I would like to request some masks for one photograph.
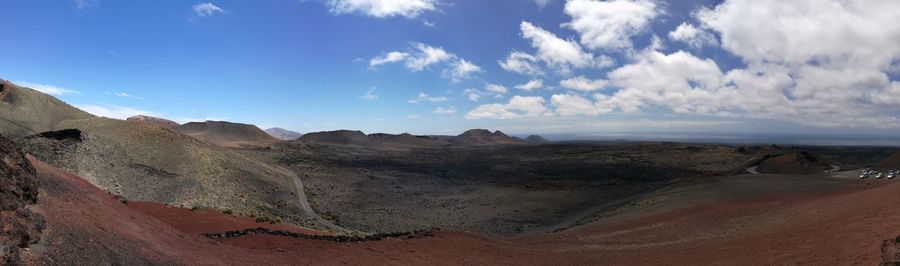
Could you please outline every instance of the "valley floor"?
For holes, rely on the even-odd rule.
[[[147,203],[124,203],[77,177],[30,158],[37,169],[42,189],[38,203],[30,208],[46,217],[47,225],[41,240],[24,253],[25,261],[32,264],[85,264],[108,263],[133,265],[150,264],[483,264],[510,265],[557,264],[842,264],[875,264],[880,261],[882,241],[900,236],[900,184],[889,180],[862,180],[834,178],[823,175],[804,176],[750,175],[696,179],[681,182],[638,198],[628,205],[576,228],[552,233],[510,237],[490,237],[471,233],[438,231],[433,236],[388,239],[361,243],[343,243],[268,235],[254,235],[212,240],[201,235],[243,228],[263,227],[306,234],[329,234],[292,226],[259,224],[252,220],[211,211],[178,209]]]

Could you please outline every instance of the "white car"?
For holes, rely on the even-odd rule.
[[[896,177],[896,172],[889,172],[886,177],[888,179],[892,179]]]
[[[883,178],[884,177],[884,173],[877,173],[875,177],[877,179]]]

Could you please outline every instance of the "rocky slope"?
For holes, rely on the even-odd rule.
[[[193,122],[187,123],[176,128],[177,131],[201,140],[227,147],[258,146],[263,146],[279,141],[277,139],[253,125],[220,121],[207,121],[205,122]]]
[[[16,139],[25,136],[55,129],[59,123],[66,120],[90,118],[94,116],[71,106],[55,98],[31,89],[18,86],[8,81],[1,81],[0,86],[0,134],[12,139]]]
[[[44,224],[43,218],[25,207],[35,204],[38,198],[38,184],[35,178],[35,170],[22,153],[8,140],[0,135],[0,264],[7,265],[15,265],[21,262],[20,254],[23,249],[39,240]]]
[[[831,169],[831,162],[827,159],[810,153],[805,151],[791,151],[791,152],[772,154],[769,158],[762,161],[757,168],[757,171],[761,173],[775,174],[804,175],[819,173],[826,170]]]
[[[491,132],[484,129],[471,129],[451,139],[451,143],[458,145],[500,145],[523,144],[528,143],[518,138],[511,137],[500,131]]]

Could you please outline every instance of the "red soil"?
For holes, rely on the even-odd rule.
[[[118,264],[160,263],[195,264],[484,264],[492,265],[579,264],[692,264],[876,264],[880,259],[880,244],[900,234],[900,183],[880,181],[867,186],[864,182],[834,193],[776,195],[760,199],[717,203],[624,216],[558,233],[512,238],[493,238],[466,233],[439,232],[433,237],[413,239],[388,239],[383,241],[360,243],[341,243],[264,235],[215,240],[202,237],[197,233],[259,225],[248,218],[238,218],[210,211],[190,211],[143,203],[124,204],[81,179],[29,158],[37,169],[42,188],[39,202],[34,209],[47,217],[47,228],[40,244],[33,246],[26,254],[29,262],[92,264],[102,262]]]
[[[315,235],[329,235],[329,233],[299,227],[294,225],[284,224],[256,223],[255,218],[225,214],[216,210],[202,209],[192,210],[183,208],[171,207],[158,203],[129,201],[127,205],[133,209],[153,217],[170,225],[179,231],[192,234],[217,233],[260,227],[274,230],[287,231],[304,234]]]

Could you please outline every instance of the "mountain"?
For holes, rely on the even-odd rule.
[[[366,134],[361,131],[343,130],[337,130],[333,131],[328,131],[307,133],[296,140],[300,142],[310,144],[322,144],[345,145],[367,145],[371,144],[371,141]]]
[[[180,124],[176,122],[169,120],[161,118],[141,115],[137,115],[127,118],[128,121],[132,121],[146,123],[153,124],[168,128],[175,128],[180,126]]]
[[[799,175],[805,175],[809,174],[820,173],[831,168],[831,161],[827,159],[810,153],[805,151],[794,151],[776,155],[762,161],[757,168],[757,171],[761,173],[774,174]]]
[[[307,215],[302,208],[296,193],[294,174],[260,161],[254,160],[230,150],[160,126],[139,122],[96,117],[71,106],[51,96],[3,81],[0,108],[0,134],[12,136],[23,151],[56,167],[83,177],[93,184],[111,193],[130,199],[156,202],[179,206],[201,206],[217,209],[228,209],[238,213],[253,213],[274,217],[279,216],[294,222],[306,221]],[[275,139],[262,132],[264,138]],[[38,134],[51,131],[62,131],[54,133]]]
[[[552,142],[543,137],[538,135],[529,135],[525,140],[530,143],[535,144],[543,144],[550,143]]]
[[[10,139],[17,139],[29,135],[51,130],[57,127],[62,121],[71,120],[93,118],[93,115],[73,107],[55,98],[31,89],[18,86],[8,81],[1,81],[0,86],[0,133]]]
[[[521,144],[525,144],[526,142],[518,138],[511,137],[500,131],[491,132],[485,129],[471,129],[449,140],[450,142],[456,145],[500,145]]]
[[[187,123],[176,128],[177,131],[201,140],[227,147],[258,146],[263,146],[280,141],[254,125],[219,121],[207,121],[205,122],[193,122]]]
[[[302,136],[303,134],[297,132],[284,129],[275,127],[277,128],[272,128],[265,130],[265,132],[274,137],[283,140],[295,140]]]

